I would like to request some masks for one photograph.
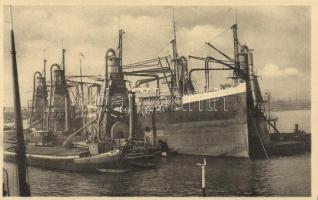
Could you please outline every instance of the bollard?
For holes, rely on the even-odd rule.
[[[202,181],[202,185],[201,183],[202,191],[202,196],[206,196],[205,189],[206,188],[205,185],[205,170],[206,164],[206,160],[204,157],[204,161],[201,165],[201,163],[197,163],[198,166],[201,166],[202,174],[202,179],[201,177]]]

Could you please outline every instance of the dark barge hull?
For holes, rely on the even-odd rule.
[[[132,165],[131,165],[129,160],[120,159],[118,151],[112,153],[108,152],[104,154],[100,154],[95,156],[82,156],[88,153],[86,149],[77,148],[66,150],[61,147],[46,147],[34,146],[32,147],[28,146],[26,156],[28,165],[38,167],[57,170],[62,170],[78,172],[100,172],[100,169],[131,169]],[[15,156],[14,147],[10,147],[4,151],[4,161],[11,162],[15,162]],[[139,158],[144,159],[145,157]]]
[[[271,137],[272,144],[271,149],[271,155],[274,156],[285,156],[297,154],[310,153],[311,151],[311,134],[303,133],[281,133],[279,134],[272,134]]]

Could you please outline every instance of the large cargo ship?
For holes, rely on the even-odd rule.
[[[222,52],[209,43],[206,43],[227,60],[223,60],[209,56],[205,58],[190,56],[188,57],[201,60],[205,62],[204,68],[196,68],[189,70],[186,57],[178,56],[175,37],[172,43],[173,54],[171,62],[173,65],[166,73],[163,68],[159,57],[159,64],[169,89],[169,94],[161,94],[156,87],[155,94],[149,90],[135,89],[138,97],[138,105],[142,126],[146,135],[154,135],[158,140],[166,142],[169,147],[183,154],[243,157],[253,158],[268,157],[271,148],[270,137],[270,127],[276,131],[275,127],[266,116],[264,108],[264,103],[256,75],[253,68],[253,55],[251,50],[246,45],[240,46],[237,36],[237,26],[235,23],[231,28],[233,29],[234,43],[234,58],[231,58]],[[228,70],[233,71],[232,84],[223,84],[218,88],[211,89],[209,85],[209,71]],[[205,71],[205,79],[204,92],[201,93],[194,89],[191,78],[191,74],[196,71]],[[209,62],[217,63],[219,67],[209,68]],[[142,83],[152,81],[157,79],[148,79]],[[150,69],[148,76],[155,69]],[[148,70],[142,70],[143,74]],[[143,62],[138,65],[145,65]]]

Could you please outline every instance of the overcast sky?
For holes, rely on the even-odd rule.
[[[118,27],[125,29],[123,60],[124,64],[145,60],[171,54],[171,47],[169,43],[172,38],[172,7],[158,7],[141,6],[137,7],[83,6],[13,6],[13,13],[21,97],[24,105],[31,97],[33,73],[38,70],[42,70],[44,55],[48,61],[48,65],[61,62],[61,51],[62,45],[67,51],[66,58],[67,74],[79,74],[79,52],[84,53],[83,68],[83,74],[101,74],[104,70],[104,55],[108,48],[116,48],[118,40]],[[263,92],[267,90],[271,91],[274,99],[294,99],[297,89],[299,98],[310,98],[310,56],[311,42],[310,38],[311,26],[311,15],[309,7],[216,7],[212,6],[198,7],[193,6],[189,7],[174,7],[179,55],[189,56],[194,55],[198,56],[217,55],[203,43],[208,41],[233,57],[231,25],[235,23],[235,12],[237,8],[237,18],[239,29],[239,39],[241,44],[247,44],[254,52],[254,63],[258,73],[261,77],[260,81]],[[10,28],[8,7],[4,8],[4,74],[3,78],[4,92],[4,105],[12,105],[12,91],[10,45],[9,27]],[[197,73],[195,77],[197,86],[201,85],[203,74]],[[191,61],[191,67],[203,67],[205,63]],[[226,76],[215,74],[212,78],[216,81],[212,84],[217,85],[217,80]]]

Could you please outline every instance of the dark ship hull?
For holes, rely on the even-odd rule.
[[[153,132],[152,123],[154,118],[157,138],[167,143],[169,147],[182,154],[241,157],[249,157],[249,138],[246,95],[246,87],[243,83],[238,86],[225,89],[214,92],[192,95],[183,97],[183,104],[181,110],[173,111],[159,112],[152,116],[145,116],[140,120],[144,129]]]

